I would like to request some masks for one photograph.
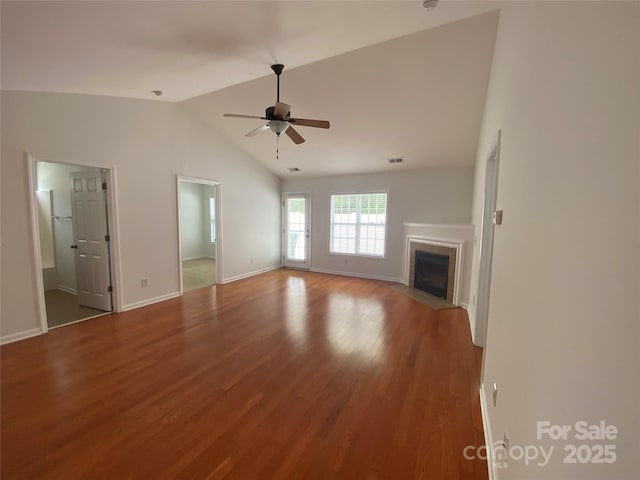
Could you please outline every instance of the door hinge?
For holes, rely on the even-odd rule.
[[[109,293],[113,292],[113,287],[110,285],[107,290],[109,291],[107,292],[111,292]]]
[[[102,190],[107,190],[107,182],[102,182]]]
[[[106,242],[110,242],[110,235],[105,235],[105,240]]]

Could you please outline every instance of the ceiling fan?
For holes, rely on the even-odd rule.
[[[330,125],[329,121],[297,118],[290,117],[290,105],[280,102],[280,76],[284,68],[283,64],[275,64],[270,67],[277,76],[277,97],[276,104],[267,108],[264,116],[255,116],[225,113],[223,117],[240,118],[248,118],[266,120],[268,122],[249,132],[244,136],[251,137],[268,130],[273,131],[279,137],[281,133],[286,133],[289,138],[296,144],[300,144],[306,141],[293,127],[293,125],[328,129]]]

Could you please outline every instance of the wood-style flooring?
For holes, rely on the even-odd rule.
[[[481,350],[472,345],[466,313],[463,309],[434,310],[387,287],[384,282],[288,270],[278,270],[235,282],[194,291],[175,299],[123,313],[104,316],[1,347],[1,473],[3,479],[372,479],[487,479],[487,462],[464,460],[463,447],[484,444],[478,390]]]

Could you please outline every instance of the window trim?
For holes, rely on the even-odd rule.
[[[328,245],[329,255],[334,256],[363,258],[369,259],[382,260],[387,260],[388,244],[388,235],[389,231],[388,227],[389,221],[389,191],[385,188],[380,188],[376,189],[369,189],[342,191],[330,191],[328,200],[329,206],[329,226]],[[385,221],[384,227],[385,231],[384,253],[382,256],[366,254],[333,252],[331,251],[332,225],[332,197],[336,195],[353,195],[376,194],[380,194],[382,193],[386,194],[387,198],[386,204]],[[356,242],[359,234],[358,230],[356,230]],[[361,214],[357,213],[358,219]],[[359,220],[357,224],[359,226]]]

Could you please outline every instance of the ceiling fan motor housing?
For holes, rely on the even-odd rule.
[[[265,111],[265,117],[270,120],[282,120],[287,121],[290,117],[290,112],[287,112],[287,115],[284,117],[280,117],[276,115],[275,114],[275,106],[269,106]]]

